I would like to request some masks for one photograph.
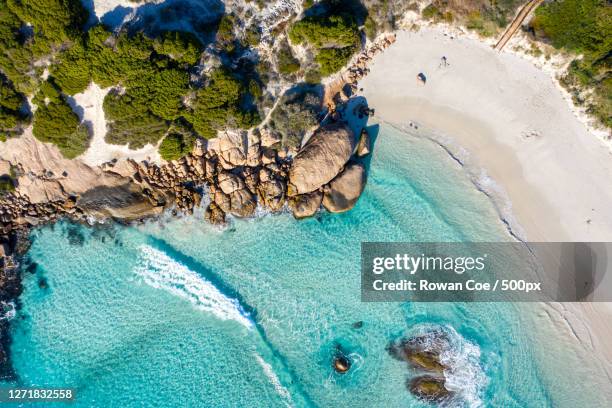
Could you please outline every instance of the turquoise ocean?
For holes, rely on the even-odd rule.
[[[204,223],[201,210],[185,218],[166,217],[137,226],[99,225],[88,227],[63,222],[34,231],[20,306],[12,322],[12,360],[19,385],[75,388],[76,400],[69,407],[414,407],[425,406],[408,393],[405,382],[414,374],[405,363],[392,359],[385,350],[390,341],[406,336],[442,329],[450,340],[442,359],[456,368],[446,373],[448,386],[458,391],[449,406],[468,407],[488,406],[505,407],[573,406],[581,400],[570,400],[555,388],[557,373],[548,370],[538,355],[541,351],[520,306],[512,304],[394,303],[362,303],[360,293],[360,243],[366,241],[504,241],[511,239],[487,197],[479,191],[444,150],[425,139],[382,126],[371,157],[367,187],[356,207],[348,213],[334,215],[322,212],[315,217],[297,222],[287,212],[271,215],[261,211],[257,218],[233,221],[221,229]],[[349,356],[354,365],[346,375],[335,374],[330,362],[338,347]]]

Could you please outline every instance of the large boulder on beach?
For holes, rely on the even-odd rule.
[[[364,166],[359,163],[351,163],[335,178],[329,184],[325,189],[323,200],[323,206],[329,211],[335,213],[345,212],[353,208],[364,189],[366,178],[366,174]]]
[[[349,160],[355,148],[356,142],[354,134],[346,124],[340,123],[327,125],[317,130],[295,157],[289,173],[288,194],[293,195],[309,193],[328,183],[335,178]]]
[[[293,196],[288,200],[288,204],[295,218],[300,219],[310,217],[314,215],[321,205],[322,199],[323,194],[319,191],[315,191],[310,193]]]

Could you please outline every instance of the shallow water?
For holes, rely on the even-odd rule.
[[[385,349],[391,340],[433,328],[443,329],[451,340],[443,358],[458,368],[446,373],[449,386],[458,390],[451,406],[544,406],[553,404],[546,385],[555,374],[542,371],[533,358],[538,351],[513,304],[361,303],[360,298],[360,242],[365,241],[438,241],[509,240],[508,235],[486,197],[477,190],[444,151],[430,142],[384,127],[377,138],[366,189],[354,210],[337,216],[322,212],[314,218],[297,222],[287,214],[268,215],[252,220],[235,220],[223,230],[203,223],[201,214],[180,219],[169,218],[136,227],[100,226],[89,228],[62,223],[35,231],[29,257],[38,267],[25,277],[20,309],[12,327],[12,358],[20,384],[75,387],[77,396],[74,407],[247,406],[251,407],[296,406],[406,407],[422,405],[407,392],[405,384],[412,374],[405,363],[392,359]],[[351,357],[354,365],[346,375],[334,374],[330,360],[338,348]]]

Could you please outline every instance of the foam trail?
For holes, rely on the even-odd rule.
[[[256,359],[262,368],[266,376],[274,387],[276,391],[283,399],[287,407],[293,407],[293,403],[289,391],[282,384],[280,380],[274,371],[273,367],[268,363],[259,355],[255,354]]]
[[[233,320],[252,330],[254,323],[249,314],[242,308],[237,299],[233,299],[226,296],[210,282],[181,263],[174,260],[164,253],[148,245],[143,245],[139,248],[141,252],[140,261],[134,272],[143,279],[145,283],[154,288],[161,289],[187,300],[198,309],[212,314],[222,320]]]

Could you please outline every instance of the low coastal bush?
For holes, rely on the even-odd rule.
[[[33,101],[37,106],[36,114],[34,115],[33,128],[33,135],[39,140],[43,142],[55,144],[66,158],[73,158],[85,152],[89,145],[90,136],[87,127],[80,123],[78,116],[74,113],[55,85],[50,82],[45,82],[41,86]]]
[[[278,57],[277,61],[278,65],[278,69],[280,73],[285,75],[289,75],[296,72],[300,69],[300,62],[294,56],[288,43],[284,42],[281,46],[278,52]]]
[[[176,160],[190,153],[193,147],[193,141],[187,139],[183,134],[175,133],[170,133],[165,137],[160,145],[159,152],[162,158],[167,161]]]
[[[355,47],[349,46],[350,47],[338,48],[324,48],[319,51],[315,59],[320,67],[320,75],[327,76],[339,71],[343,66],[347,64],[355,52]]]
[[[81,29],[87,18],[87,12],[79,0],[6,0],[0,2],[0,70],[15,86],[18,91],[29,95],[34,94],[45,66],[39,62],[52,58],[80,37]]]
[[[169,125],[167,121],[152,113],[139,95],[133,95],[127,92],[122,94],[116,90],[110,92],[105,98],[103,106],[107,119],[107,131],[105,139],[108,143],[122,145],[127,144],[129,148],[134,149],[142,148],[147,144],[151,144],[155,145],[167,132]]]
[[[577,58],[571,63],[568,71],[561,81],[574,95],[574,102],[586,105],[589,112],[594,115],[607,127],[612,128],[612,77],[610,68],[612,61],[612,9],[605,0],[562,0],[544,4],[536,10],[536,16],[532,23],[533,28],[537,34],[549,40],[554,47],[565,49],[578,54],[582,54],[582,58]],[[584,88],[592,90],[592,95],[586,97],[582,96]]]
[[[155,39],[153,43],[154,49],[158,54],[166,55],[177,62],[188,65],[194,65],[198,63],[202,50],[202,46],[198,39],[193,34],[184,32],[175,31],[163,32],[160,37]]]
[[[320,66],[320,74],[327,76],[336,72],[342,67],[347,64],[351,57],[359,50],[361,41],[359,29],[354,16],[350,14],[340,13],[308,16],[294,24],[290,29],[288,33],[290,39],[293,44],[306,44],[315,49],[316,55],[315,59]]]
[[[293,90],[288,92],[282,99],[271,114],[271,127],[281,135],[284,146],[296,148],[300,146],[305,133],[310,129],[318,124],[318,115],[321,108],[321,100],[320,96],[315,89],[307,89]]]
[[[424,18],[438,22],[451,22],[456,21],[460,24],[465,25],[468,29],[476,31],[481,35],[486,37],[495,35],[508,24],[518,7],[525,2],[521,0],[500,0],[496,1],[484,0],[472,0],[468,2],[451,2],[444,0],[434,0],[424,8],[421,13]]]
[[[25,95],[18,92],[8,80],[5,76],[0,75],[0,141],[5,141],[10,137],[20,134],[22,131],[22,126],[26,124],[28,119],[28,115],[24,113],[23,108],[26,103]]]
[[[15,190],[15,185],[13,179],[8,175],[0,175],[0,195],[2,195],[8,192],[11,192]]]
[[[198,134],[206,138],[216,137],[216,131],[225,128],[249,128],[257,124],[260,120],[258,112],[253,109],[249,109],[244,106],[245,98],[250,95],[248,85],[235,76],[225,68],[220,68],[211,73],[205,86],[196,91],[194,100],[191,104],[191,109],[184,117],[191,123]]]

